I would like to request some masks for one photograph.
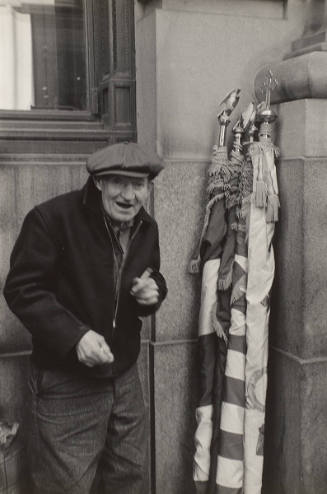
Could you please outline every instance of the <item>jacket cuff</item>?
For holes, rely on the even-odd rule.
[[[77,353],[76,352],[76,347],[79,342],[84,335],[90,330],[90,328],[82,324],[77,326],[75,331],[74,332],[70,332],[65,338],[65,340],[64,344],[57,348],[56,352],[60,358],[65,358],[67,355],[72,353],[73,352]]]

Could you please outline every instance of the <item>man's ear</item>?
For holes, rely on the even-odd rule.
[[[94,183],[96,187],[99,191],[102,191],[101,180],[101,178],[94,176],[93,179]]]

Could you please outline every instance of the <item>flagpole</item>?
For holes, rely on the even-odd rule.
[[[268,72],[265,84],[266,95],[265,102],[258,107],[259,135],[259,142],[252,142],[248,149],[248,154],[253,166],[253,191],[251,199],[248,229],[248,276],[246,294],[247,309],[246,314],[246,337],[247,347],[245,367],[246,402],[244,421],[244,494],[261,494],[263,468],[265,407],[267,384],[268,335],[270,308],[270,294],[274,277],[274,254],[272,244],[275,227],[275,223],[278,219],[279,202],[275,158],[279,154],[271,139],[272,124],[277,117],[270,107],[270,91],[276,82],[271,72]]]

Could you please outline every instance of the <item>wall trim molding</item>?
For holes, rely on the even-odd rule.
[[[192,344],[196,344],[198,340],[194,338],[192,339],[184,339],[160,341],[149,341],[150,346],[154,347],[158,347],[175,345]]]
[[[30,356],[32,352],[31,350],[26,350],[26,351],[8,352],[4,353],[0,353],[0,361],[1,359],[10,358],[23,357]]]
[[[175,165],[188,163],[193,164],[201,164],[210,165],[211,161],[211,159],[202,157],[204,158],[198,157],[200,158],[192,157],[186,157],[188,156],[178,158],[163,156],[163,161],[166,163],[174,164]]]
[[[305,365],[319,364],[326,363],[327,365],[327,356],[325,357],[316,357],[304,359],[293,354],[287,351],[286,351],[274,346],[271,346],[270,349],[297,363],[302,366]]]
[[[58,154],[28,153],[2,153],[0,156],[0,166],[3,165],[29,165],[33,164],[38,165],[52,165],[63,166],[68,164],[71,165],[76,165],[80,166],[85,164],[88,158],[89,154]]]

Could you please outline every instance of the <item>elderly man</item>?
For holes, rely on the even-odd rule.
[[[159,307],[167,292],[165,281],[159,271],[160,259],[157,223],[144,210],[149,194],[149,182],[163,169],[160,160],[133,143],[121,143],[104,148],[91,156],[86,167],[91,175],[83,189],[59,196],[35,207],[26,217],[11,256],[11,265],[4,292],[8,305],[31,333],[33,342],[30,384],[32,399],[30,443],[31,476],[35,494],[89,493],[97,488],[101,494],[144,494],[144,478],[146,458],[145,409],[136,363],[140,348],[141,317],[153,314]]]

